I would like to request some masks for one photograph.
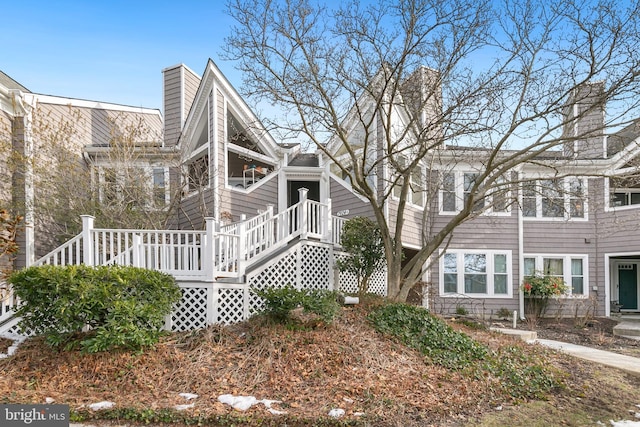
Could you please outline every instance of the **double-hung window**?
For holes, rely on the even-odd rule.
[[[409,177],[409,189],[407,197],[407,201],[411,204],[422,207],[425,201],[425,194],[423,170],[421,166],[417,165],[411,170]],[[401,187],[403,183],[403,179],[400,177],[393,189],[393,196],[399,199],[401,191]],[[399,167],[404,168],[408,163],[406,157],[400,154],[398,158]]]
[[[578,296],[587,296],[588,290],[586,286],[587,280],[587,255],[525,255],[524,260],[524,276],[530,276],[538,273],[546,276],[559,277],[567,284],[568,289],[567,294]]]
[[[475,196],[474,191],[480,191],[480,188],[474,188],[480,173],[469,171],[450,171],[441,173],[441,179],[439,195],[440,213],[445,214],[460,212],[471,197]],[[499,177],[483,197],[474,199],[472,211],[477,212],[482,211],[483,214],[509,214],[509,200],[510,194],[506,181],[503,177]]]
[[[584,219],[586,216],[586,180],[582,178],[570,177],[565,178],[540,179],[535,181],[527,181],[522,184],[522,213],[525,218],[571,219]]]
[[[511,251],[476,250],[448,250],[442,255],[440,263],[440,287],[441,295],[463,294],[472,296],[493,297],[507,297],[512,294],[511,279]]]

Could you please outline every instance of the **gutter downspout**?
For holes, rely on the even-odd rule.
[[[520,319],[525,321],[524,310],[524,294],[519,284],[522,283],[524,276],[524,258],[523,253],[524,249],[523,234],[524,236],[523,223],[523,214],[522,209],[518,209],[518,253],[519,263],[518,286],[518,295],[519,303]],[[522,172],[518,172],[518,181],[522,183]],[[519,197],[520,203],[520,207],[522,204],[522,196],[521,191]]]

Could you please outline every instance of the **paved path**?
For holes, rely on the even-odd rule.
[[[623,370],[631,373],[640,374],[640,358],[614,353],[589,347],[572,344],[557,341],[542,339],[538,339],[534,342],[553,348],[568,354],[582,359],[591,361]]]
[[[538,339],[535,331],[531,331],[506,328],[492,328],[492,330],[509,335],[519,336],[524,341],[531,344],[536,343],[558,350],[578,358],[591,361],[619,369],[636,374],[640,374],[640,358],[628,356],[584,346],[551,340],[542,339]]]

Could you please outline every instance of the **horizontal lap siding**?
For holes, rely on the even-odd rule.
[[[603,179],[589,179],[589,195],[587,220],[564,220],[552,221],[523,219],[523,248],[525,254],[572,255],[588,255],[588,280],[584,285],[590,297],[595,297],[598,306],[597,315],[604,315],[605,301],[604,259],[602,253],[601,240],[604,236],[598,230],[597,222],[601,219],[603,212]],[[562,299],[560,305],[569,313],[573,313],[576,305],[581,312],[581,307],[591,302],[585,299]],[[549,309],[549,313],[558,311],[558,306],[555,301]],[[597,291],[592,290],[595,285]]]
[[[598,315],[604,315],[604,299],[605,295],[604,280],[604,263],[602,257],[598,252],[595,223],[591,221],[586,222],[570,221],[550,222],[524,221],[524,254],[567,255],[588,255],[588,283],[583,284],[591,297],[598,298]],[[572,302],[568,300],[561,302],[564,307],[574,306],[574,304],[583,305],[587,301],[581,300]],[[598,286],[598,291],[592,291],[593,286]],[[557,311],[557,306],[554,302],[555,309],[549,311]]]
[[[204,228],[204,217],[212,217],[214,214],[212,209],[214,196],[212,189],[208,188],[196,193],[192,194],[182,199],[176,214],[178,223],[178,229],[191,230],[191,229],[200,230]]]
[[[640,253],[640,205],[635,207],[603,213],[602,212],[598,226],[598,245],[599,249],[603,254],[608,253]]]
[[[8,163],[12,145],[12,118],[6,113],[0,110],[0,176],[5,177],[0,180],[0,208],[7,208],[11,201],[11,179],[12,173]]]
[[[161,142],[162,121],[159,114],[148,114],[125,111],[100,109],[96,108],[72,107],[61,105],[39,103],[37,117],[34,129],[34,137],[45,142],[53,137],[64,137],[68,143],[67,148],[78,150],[87,145],[108,145],[114,136],[128,140],[135,135],[134,142]]]
[[[344,218],[352,218],[356,216],[364,216],[375,220],[371,206],[368,201],[363,201],[351,191],[336,181],[332,176],[330,179],[330,196],[332,204],[332,214],[335,215],[339,212],[344,212],[348,211],[348,213],[344,215]]]
[[[232,214],[232,221],[238,221],[241,214],[245,214],[249,218],[257,215],[258,211],[262,211],[266,210],[268,205],[273,205],[275,211],[277,211],[278,190],[278,175],[272,174],[262,179],[252,191],[248,192],[230,189],[226,189],[221,190],[221,212],[227,211]]]
[[[164,104],[163,108],[164,116],[164,135],[165,145],[171,146],[176,144],[181,131],[182,119],[181,96],[182,98],[181,80],[180,76],[181,72],[181,68],[177,67],[173,69],[164,71]]]
[[[201,78],[189,69],[185,67],[183,70],[184,82],[184,114],[183,121],[186,120],[186,117],[192,106],[198,89],[200,84]]]
[[[503,308],[510,311],[518,310],[519,276],[518,227],[517,214],[504,217],[490,216],[483,216],[472,219],[456,227],[448,246],[442,246],[440,250],[451,249],[484,250],[504,250],[511,251],[512,263],[511,267],[512,277],[511,287],[513,296],[504,298],[496,297],[489,298],[466,296],[438,297],[440,287],[439,278],[439,249],[432,258],[431,279],[431,293],[430,306],[433,311],[448,314],[453,314],[458,306],[465,308],[469,313],[487,318]],[[438,215],[434,221],[434,233],[446,225],[453,217]]]
[[[402,239],[403,245],[413,247],[417,246],[422,247],[422,236],[421,238],[423,223],[423,210],[412,206],[406,205],[404,212],[404,221],[402,235]],[[397,222],[397,217],[398,201],[393,199],[388,202],[389,209],[387,221],[391,230],[395,230]]]

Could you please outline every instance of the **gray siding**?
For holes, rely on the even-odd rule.
[[[229,211],[232,215],[232,221],[238,221],[240,215],[244,214],[249,218],[257,215],[259,211],[265,211],[268,205],[273,205],[275,211],[277,211],[278,179],[277,174],[271,174],[260,181],[260,185],[251,187],[249,192],[240,191],[226,188],[221,191],[221,211]]]
[[[164,97],[163,105],[164,117],[164,135],[165,145],[172,146],[176,144],[180,136],[187,115],[190,110],[195,98],[200,82],[201,78],[185,66],[181,64],[178,66],[164,70],[163,75],[164,81],[163,85]]]
[[[367,201],[363,201],[352,192],[339,183],[332,177],[330,179],[330,196],[332,203],[332,212],[334,215],[338,212],[343,211],[349,211],[349,213],[343,216],[346,218],[352,218],[356,216],[363,216],[375,219],[370,205]]]
[[[212,205],[213,207],[213,191],[209,188],[190,195],[182,199],[176,215],[179,229],[189,230],[193,229],[200,230],[204,228],[204,217],[213,217]]]
[[[198,89],[200,84],[201,78],[188,68],[183,67],[184,89],[184,116],[181,125],[184,123],[193,103]]]
[[[423,213],[424,215],[423,209],[412,206],[406,205],[404,212],[404,219],[402,239],[404,245],[415,246],[422,246]],[[397,213],[398,205],[398,201],[394,199],[388,201],[389,211],[389,216],[387,219],[389,226],[393,230],[395,229],[398,215]]]
[[[444,245],[432,256],[430,288],[430,299],[429,303],[432,310],[446,314],[455,313],[457,306],[464,307],[469,313],[487,318],[495,314],[499,309],[518,310],[519,276],[518,222],[516,213],[509,216],[482,216],[471,219],[457,227],[452,234],[452,238],[448,245]],[[463,296],[452,296],[442,297],[438,296],[440,285],[439,253],[446,249],[489,250],[511,251],[511,266],[512,280],[509,285],[512,291],[512,297],[497,297],[487,298]],[[433,223],[433,232],[437,232],[449,222],[452,216],[435,215]]]
[[[39,103],[38,108],[34,121],[34,138],[47,141],[56,138],[65,138],[68,144],[67,148],[79,149],[87,145],[107,146],[115,137],[130,139],[135,136],[134,142],[161,142],[162,119],[159,114],[153,114],[139,113],[109,109],[74,107],[66,105]]]
[[[6,208],[10,205],[11,199],[11,179],[9,179],[12,174],[9,164],[9,159],[12,143],[12,117],[3,111],[0,111],[0,176],[5,177],[0,180],[0,208]]]
[[[182,87],[181,72],[182,66],[164,70],[164,85],[163,89],[164,97],[163,103],[164,123],[164,137],[165,145],[171,146],[176,144],[181,133],[183,117],[182,104]]]

